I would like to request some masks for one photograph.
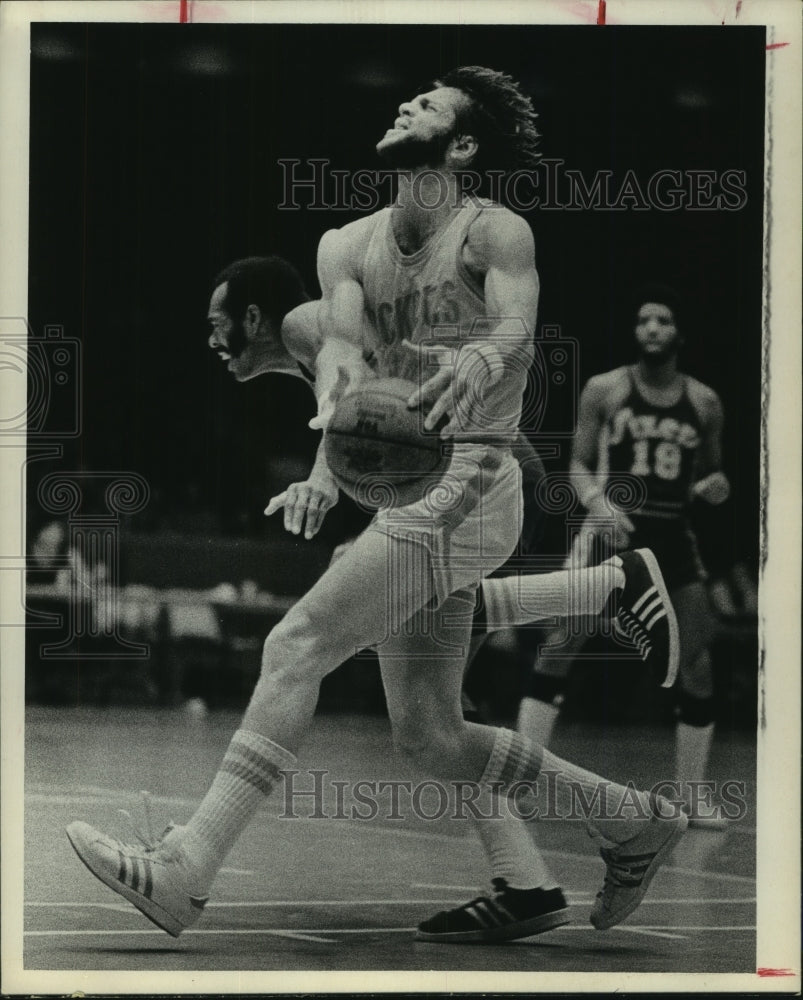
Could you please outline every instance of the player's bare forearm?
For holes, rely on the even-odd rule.
[[[321,345],[316,361],[316,394],[318,401],[318,415],[310,426],[325,428],[336,402],[347,390],[355,388],[363,378],[366,371],[363,355],[362,333],[365,316],[364,292],[352,265],[353,239],[348,228],[343,231],[331,231],[325,234],[319,246],[318,270],[323,296],[319,314],[321,338]]]
[[[338,488],[326,461],[324,438],[319,443],[312,469],[309,478],[309,482],[319,483],[323,486],[327,487],[337,495]]]
[[[605,475],[593,469],[585,463],[574,457],[570,460],[569,472],[571,481],[583,506],[588,509],[594,499],[603,495],[606,479]]]
[[[708,390],[704,403],[704,420],[701,445],[699,451],[699,459],[695,470],[696,479],[692,487],[692,496],[714,505],[724,503],[730,495],[730,484],[722,468],[722,434],[724,422],[724,414],[721,402],[713,390]]]
[[[362,379],[365,367],[361,349],[349,341],[334,335],[325,335],[323,343],[316,360],[316,376],[315,389],[319,414],[332,408],[339,398],[346,392],[356,387]]]
[[[427,429],[434,428],[445,414],[452,418],[441,433],[446,438],[458,429],[454,416],[462,409],[469,413],[471,406],[461,407],[461,400],[476,397],[478,391],[488,392],[501,382],[509,372],[518,373],[528,368],[532,360],[533,336],[538,304],[539,284],[535,266],[532,234],[527,224],[519,217],[506,211],[484,213],[470,231],[465,250],[467,266],[482,276],[486,314],[473,325],[470,337],[456,349],[445,350],[437,362],[440,369],[411,396],[408,405],[412,406],[433,403],[424,424]],[[423,347],[431,356],[433,344]],[[422,347],[408,344],[414,350]]]

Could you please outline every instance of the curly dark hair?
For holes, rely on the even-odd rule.
[[[216,275],[213,284],[213,289],[227,281],[227,289],[224,305],[228,313],[237,324],[242,323],[249,305],[257,305],[270,320],[277,332],[286,314],[309,298],[299,273],[289,262],[277,256],[265,257],[255,256],[234,261]]]
[[[433,80],[435,86],[451,87],[462,91],[470,100],[468,107],[458,114],[457,127],[459,131],[474,136],[478,143],[478,150],[470,169],[481,173],[491,170],[510,171],[532,169],[540,159],[538,148],[540,134],[535,127],[536,113],[529,98],[523,94],[519,86],[510,75],[483,66],[460,66]]]
[[[631,295],[629,305],[634,324],[641,308],[647,302],[660,304],[669,308],[672,314],[675,325],[679,332],[685,330],[685,319],[682,300],[676,289],[666,284],[649,279],[637,287]]]

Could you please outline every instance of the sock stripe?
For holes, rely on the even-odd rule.
[[[239,771],[253,775],[258,779],[269,782],[271,788],[279,776],[281,770],[275,763],[263,761],[260,766],[253,762],[244,760],[236,754],[227,754],[222,765],[229,765],[233,768],[239,769]]]
[[[236,757],[242,763],[256,770],[262,771],[268,768],[272,768],[277,774],[279,769],[279,762],[272,756],[268,754],[263,754],[249,746],[233,740],[228,751],[226,756]]]
[[[541,757],[533,748],[530,742],[516,733],[506,729],[498,729],[491,755],[481,780],[484,783],[501,783],[505,787],[527,778],[534,780],[541,768]]]
[[[273,789],[282,770],[292,766],[295,755],[255,731],[239,730],[233,736],[211,787],[185,829],[181,847],[191,874],[190,893],[202,902],[208,895],[209,889],[224,859],[249,820]]]
[[[527,769],[528,757],[526,750],[519,742],[513,739],[510,746],[507,757],[503,765],[500,776],[500,780],[504,781],[506,785],[511,785],[523,779]]]
[[[279,771],[273,765],[270,769],[266,768],[267,773],[260,773],[227,757],[221,764],[220,771],[237,778],[253,786],[265,795],[269,795]]]

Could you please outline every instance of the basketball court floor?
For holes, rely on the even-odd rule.
[[[468,822],[446,817],[428,821],[432,803],[401,819],[391,819],[388,800],[373,821],[354,819],[336,800],[336,782],[412,778],[391,754],[388,720],[377,716],[321,715],[299,761],[298,791],[313,787],[307,769],[325,770],[324,818],[314,818],[312,800],[298,796],[288,804],[278,795],[254,820],[228,857],[200,923],[177,939],[169,937],[91,875],[73,852],[63,831],[70,820],[83,819],[127,841],[133,837],[118,809],[127,809],[142,827],[141,788],[151,792],[154,830],[159,834],[169,820],[186,821],[209,785],[240,717],[232,712],[192,713],[179,709],[67,709],[32,706],[26,720],[25,903],[24,968],[32,970],[299,970],[491,970],[534,973],[561,972],[755,972],[755,741],[749,733],[723,734],[715,741],[710,778],[746,781],[747,816],[720,832],[690,830],[656,878],[642,906],[620,926],[604,933],[593,930],[587,916],[603,878],[603,864],[581,822],[539,821],[538,840],[571,905],[570,925],[527,940],[503,945],[449,945],[415,942],[413,929],[421,919],[487,890],[489,874],[478,842]],[[673,731],[558,725],[552,750],[608,777],[647,786],[672,774]],[[650,773],[658,758],[667,764],[663,774]]]

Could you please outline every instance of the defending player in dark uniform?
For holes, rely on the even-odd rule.
[[[730,485],[721,469],[722,406],[716,392],[678,368],[678,352],[683,343],[676,294],[670,289],[653,284],[638,294],[635,331],[639,362],[591,378],[583,391],[571,466],[580,499],[588,511],[588,522],[577,538],[570,561],[576,567],[610,554],[600,547],[602,534],[617,548],[649,546],[657,555],[678,617],[681,651],[677,736],[676,778],[683,783],[703,780],[714,730],[712,668],[707,648],[714,626],[704,582],[706,578],[689,514],[695,497],[714,505],[726,501]],[[566,658],[551,660],[547,652],[536,665],[529,698],[524,700],[520,717],[521,729],[547,741],[556,714],[552,702],[562,685],[561,675],[569,667]],[[643,487],[642,501],[635,510],[621,511],[605,497],[606,476],[621,472],[637,477]]]

